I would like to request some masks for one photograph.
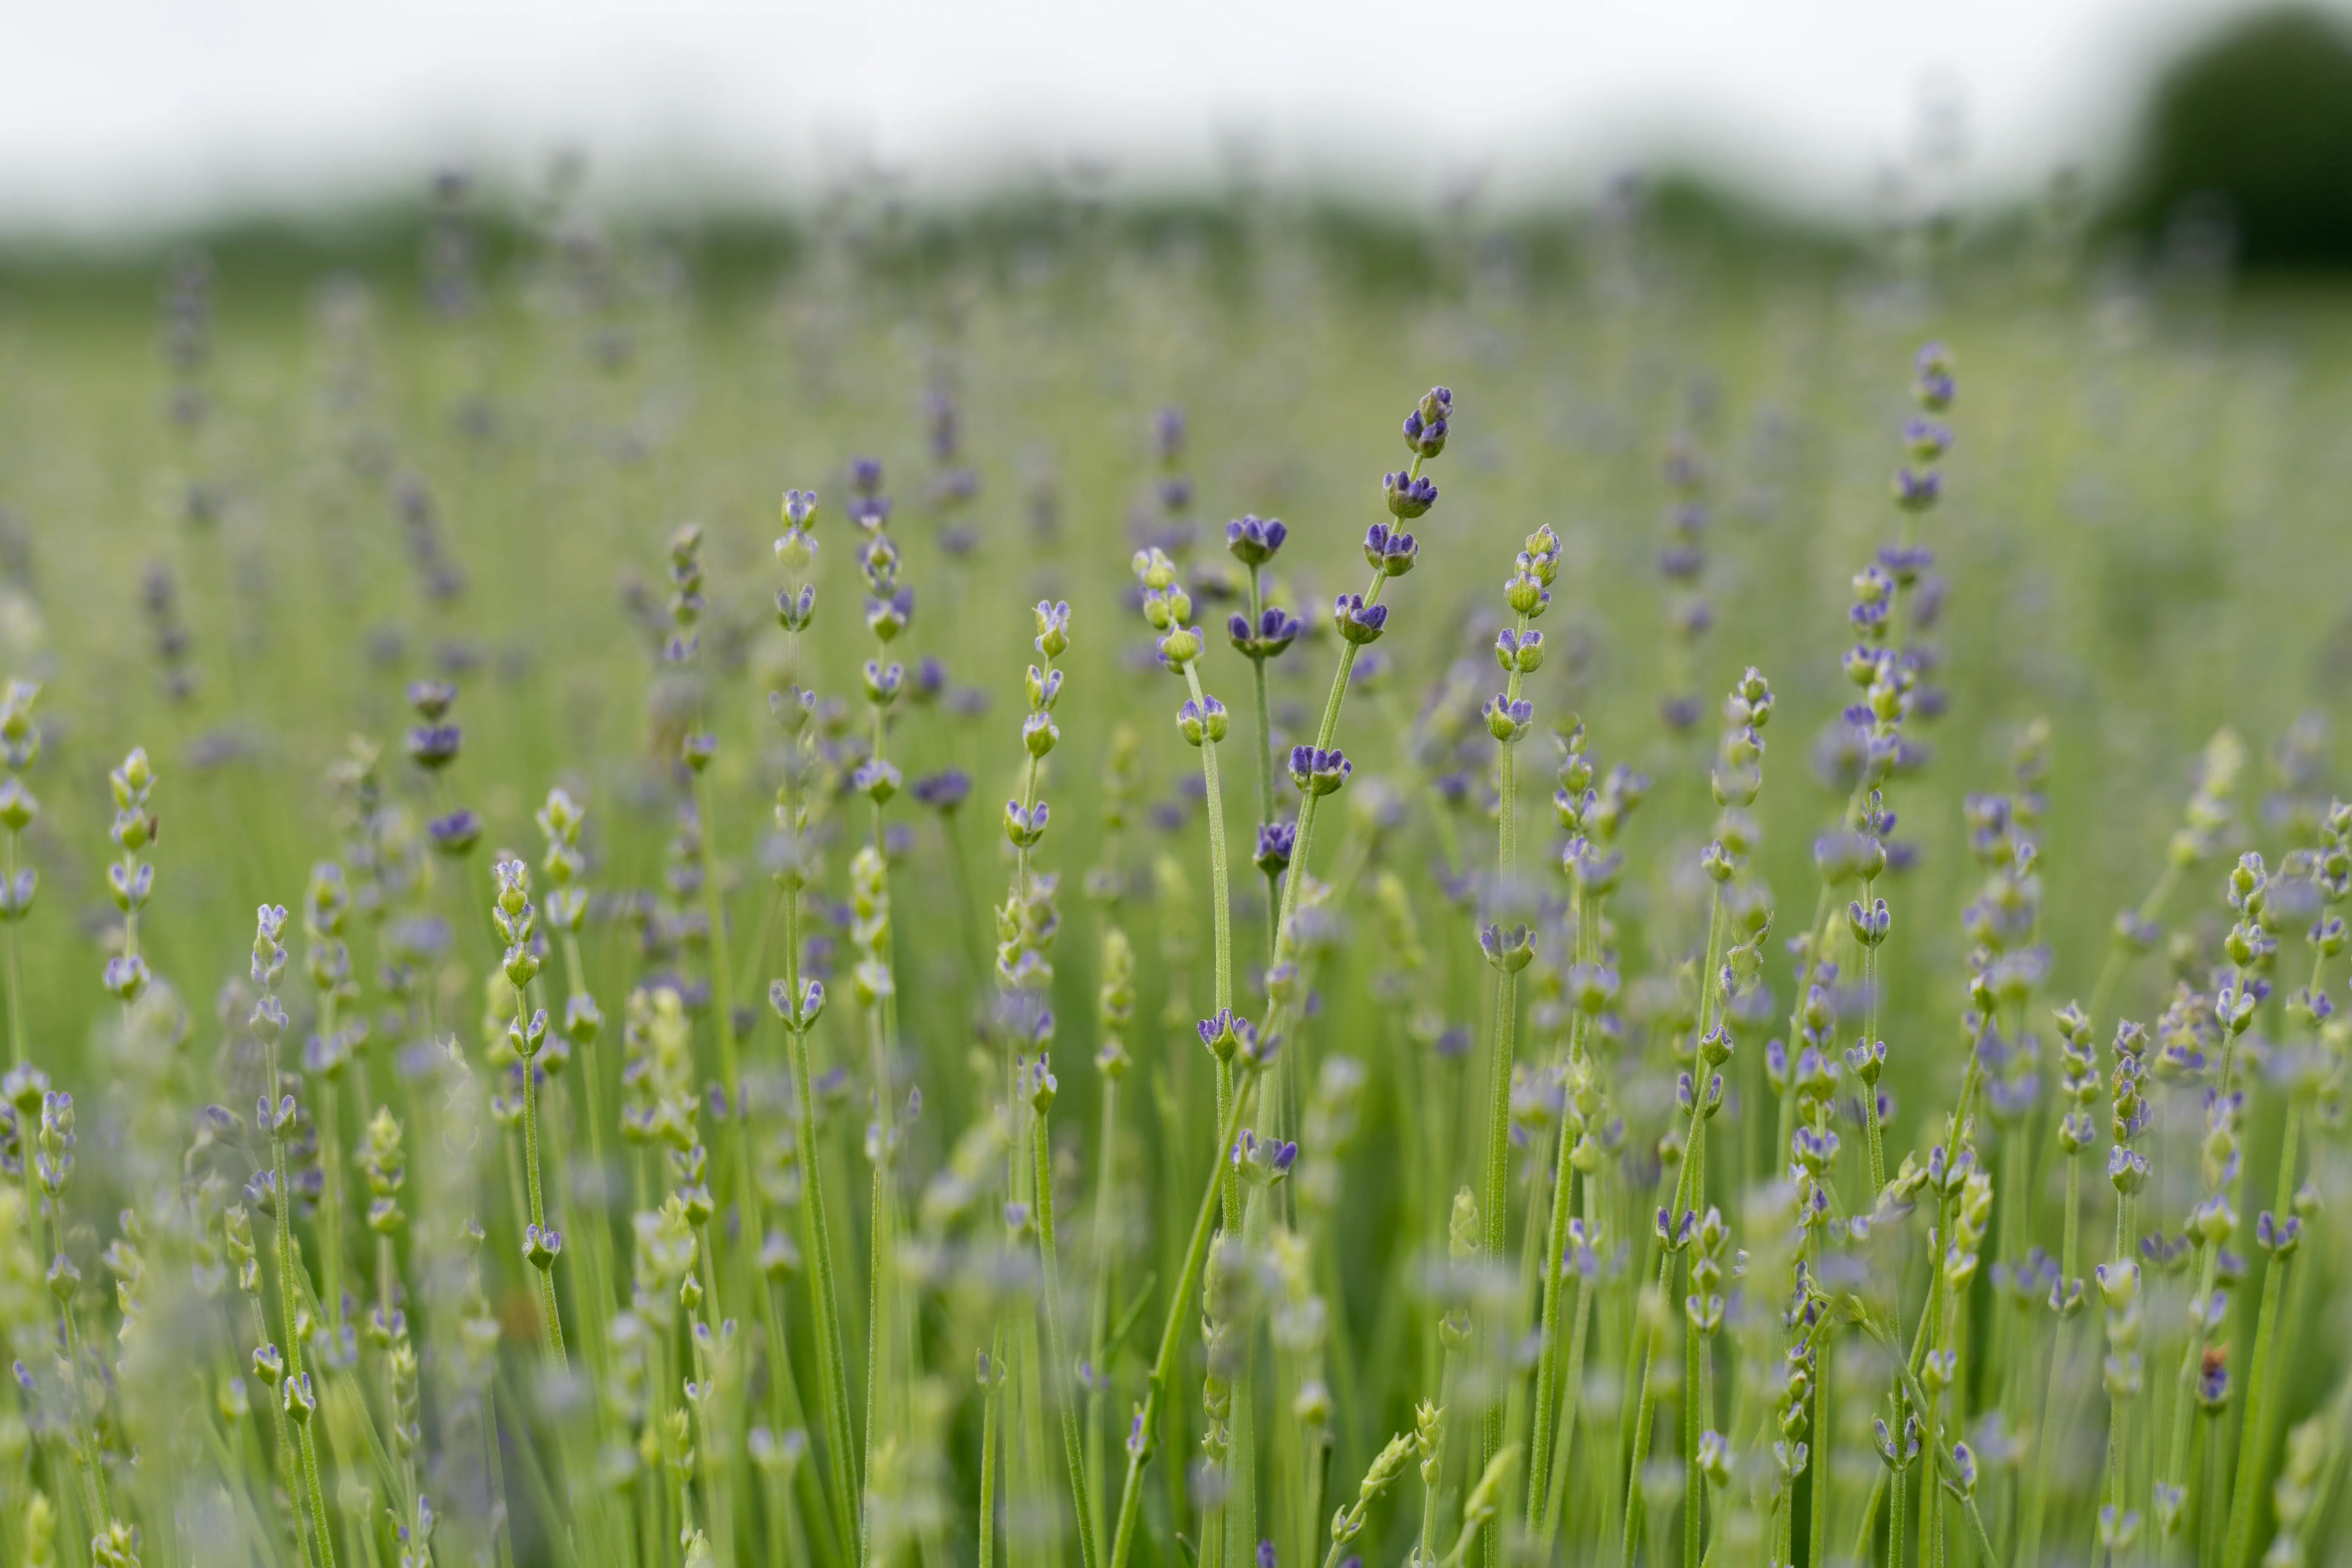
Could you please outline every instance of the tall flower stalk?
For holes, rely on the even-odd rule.
[[[819,1373],[818,1388],[827,1451],[824,1476],[837,1539],[862,1552],[864,1539],[861,1513],[854,1502],[861,1488],[852,1433],[846,1355],[839,1315],[836,1277],[808,1039],[824,1007],[824,984],[802,973],[801,900],[816,865],[806,795],[815,759],[812,727],[817,703],[814,693],[795,684],[771,696],[771,705],[784,731],[787,748],[774,815],[782,841],[776,877],[782,909],[785,975],[771,984],[770,1000],[785,1030],[803,1191],[798,1211]],[[814,491],[788,490],[782,507],[783,531],[773,546],[786,580],[775,598],[795,679],[800,671],[800,639],[813,621],[817,594],[811,577],[818,545],[813,531],[819,500]]]
[[[1505,690],[1490,698],[1483,710],[1484,721],[1496,744],[1498,837],[1494,906],[1517,904],[1517,747],[1533,726],[1533,704],[1520,695],[1526,677],[1542,666],[1543,635],[1531,625],[1550,605],[1549,586],[1558,573],[1560,544],[1548,524],[1528,537],[1503,590],[1515,624],[1498,634],[1494,653],[1506,677]],[[1495,920],[1478,933],[1482,952],[1496,974],[1489,1084],[1483,1203],[1486,1252],[1492,1258],[1505,1255],[1509,1202],[1510,1093],[1517,1012],[1517,977],[1535,955],[1535,932],[1522,921],[1507,929]],[[1419,457],[1433,456],[1444,447],[1450,397],[1442,405],[1425,405],[1408,420],[1405,435]],[[1502,1399],[1490,1400],[1483,1423],[1482,1465],[1492,1465],[1504,1447],[1507,1411]],[[1506,1338],[1517,1326],[1496,1318],[1487,1324],[1488,1353],[1499,1361]],[[1500,1561],[1500,1522],[1490,1519],[1481,1535],[1486,1562]]]
[[[270,1165],[259,1185],[274,1224],[282,1350],[266,1339],[252,1353],[256,1376],[279,1394],[286,1420],[292,1426],[311,1530],[310,1544],[323,1568],[334,1568],[333,1530],[325,1498],[314,1420],[319,1405],[318,1392],[305,1365],[299,1281],[302,1267],[292,1226],[292,1194],[286,1137],[298,1124],[300,1114],[293,1094],[282,1092],[278,1047],[288,1026],[288,1016],[274,992],[289,957],[280,942],[288,914],[283,906],[262,906],[258,911],[250,974],[259,993],[247,1025],[263,1047],[263,1084],[257,1117],[269,1147]],[[144,776],[143,757],[133,753],[141,767],[125,764],[126,784]]]

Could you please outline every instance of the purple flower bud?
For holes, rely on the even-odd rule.
[[[1187,700],[1179,710],[1178,721],[1180,731],[1190,744],[1196,746],[1221,742],[1229,731],[1229,712],[1218,699],[1205,695],[1200,700]]]
[[[1512,700],[1504,694],[1496,694],[1489,699],[1482,710],[1482,716],[1493,738],[1505,744],[1514,743],[1525,735],[1532,721],[1532,702],[1526,699]]]
[[[446,766],[458,755],[462,739],[462,729],[455,723],[433,723],[412,728],[406,736],[406,750],[413,762],[428,770],[436,771]]]
[[[1045,802],[1040,800],[1032,807],[1025,807],[1018,801],[1007,801],[1005,812],[1007,837],[1019,848],[1032,847],[1042,839],[1048,823],[1049,808]]]
[[[1267,875],[1278,873],[1288,866],[1295,849],[1297,832],[1295,825],[1290,823],[1260,825],[1257,831],[1255,862]]]
[[[1897,507],[1906,511],[1923,512],[1933,509],[1940,498],[1941,476],[1933,469],[1917,470],[1906,467],[1897,470],[1892,479],[1892,491]]]
[[[1286,650],[1307,629],[1304,621],[1276,605],[1265,605],[1254,628],[1247,616],[1237,612],[1229,616],[1228,630],[1233,646],[1246,657],[1256,658],[1272,658]]]
[[[1902,437],[1905,445],[1916,461],[1928,463],[1938,459],[1949,450],[1953,437],[1948,426],[1931,420],[1914,418],[1904,423]]]
[[[470,808],[461,807],[447,815],[432,820],[427,825],[428,836],[436,848],[445,855],[457,856],[467,853],[478,839],[482,826],[477,815]]]
[[[866,616],[869,628],[881,641],[889,642],[907,628],[916,605],[912,588],[898,584],[886,595],[867,597],[866,607]]]
[[[1034,608],[1035,632],[1034,645],[1040,653],[1049,658],[1066,651],[1069,642],[1071,611],[1067,601],[1052,602],[1041,600]]]
[[[1289,772],[1294,784],[1304,795],[1321,795],[1334,793],[1343,785],[1351,772],[1351,764],[1340,749],[1321,750],[1312,746],[1301,745],[1293,748],[1289,760]]]
[[[406,689],[407,700],[422,718],[430,722],[440,721],[454,702],[457,694],[456,687],[450,683],[430,679],[420,679],[410,683]]]
[[[1425,417],[1422,410],[1417,407],[1405,417],[1402,426],[1406,446],[1423,458],[1433,458],[1443,453],[1448,433],[1448,421],[1444,417]]]
[[[1922,347],[1915,361],[1914,395],[1921,406],[1931,412],[1939,412],[1950,406],[1957,394],[1950,352],[1939,342],[1931,342]]]
[[[1333,622],[1344,640],[1361,646],[1375,641],[1382,635],[1388,616],[1388,606],[1381,605],[1367,605],[1360,594],[1339,595],[1334,601]]]
[[[868,759],[852,771],[849,781],[851,787],[880,805],[897,795],[901,780],[899,770],[886,759]]]
[[[1417,519],[1429,511],[1438,498],[1438,488],[1427,478],[1414,478],[1407,471],[1384,474],[1382,487],[1386,506],[1392,515],[1404,521]]]
[[[943,813],[954,812],[968,798],[971,786],[971,778],[960,769],[950,768],[918,780],[912,787],[913,797],[922,805]]]
[[[1259,566],[1274,558],[1286,540],[1287,527],[1277,519],[1262,519],[1246,514],[1242,518],[1229,522],[1226,531],[1227,546],[1230,552],[1245,565]]]
[[[1418,545],[1413,534],[1377,522],[1368,529],[1363,546],[1367,563],[1391,577],[1406,574],[1417,563]],[[1428,490],[1417,511],[1398,512],[1399,517],[1416,517],[1426,511],[1435,498],[1435,489],[1425,480],[1416,482]],[[1396,510],[1396,501],[1392,492],[1390,510]],[[1390,475],[1389,479],[1401,481],[1404,476]]]
[[[1235,1038],[1235,1020],[1231,1009],[1221,1009],[1216,1013],[1197,1022],[1196,1030],[1203,1046],[1223,1059],[1230,1056]]]

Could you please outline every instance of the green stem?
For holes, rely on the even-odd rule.
[[[2222,1558],[2223,1568],[2243,1568],[2251,1550],[2254,1513],[2269,1456],[2269,1434],[2276,1392],[2275,1342],[2279,1306],[2291,1265],[2289,1257],[2274,1255],[2264,1275],[2248,1392]],[[2283,1218],[2290,1210],[2301,1118],[2299,1102],[2290,1099],[2282,1141],[2275,1213]]]
[[[1059,1279],[1054,1215],[1050,1148],[1047,1116],[1041,1109],[1034,1123],[1035,1206],[1043,1277],[1041,1285],[1052,1364],[1049,1381],[1061,1407],[1064,1440],[1083,1564],[1087,1568],[1096,1568],[1097,1542],[1079,1403],[1067,1384],[1075,1371],[1065,1336],[1059,1298]]]
[[[862,1549],[864,1538],[854,1500],[858,1484],[849,1412],[850,1399],[818,1140],[806,1033],[787,1026],[787,1042],[793,1084],[804,1192],[800,1210],[803,1249],[811,1263],[808,1281],[820,1365],[820,1395],[831,1462],[827,1468],[828,1490],[839,1538]],[[797,895],[787,892],[788,987],[798,997]]]
[[[2127,1458],[2131,1400],[2128,1396],[2111,1399],[2105,1501],[2120,1510],[2126,1506],[2125,1469]],[[2115,1252],[2118,1267],[2133,1267],[2129,1257],[2128,1241],[2131,1226],[2132,1195],[2126,1194],[2119,1196],[2116,1210]]]
[[[1505,1255],[1507,1232],[1511,1073],[1514,1066],[1517,1002],[1517,972],[1499,961],[1490,1062],[1490,1090],[1483,1217],[1486,1255],[1498,1260]],[[1516,751],[1512,741],[1498,739],[1498,895],[1507,896],[1517,859]],[[1503,1400],[1490,1399],[1484,1415],[1481,1468],[1492,1465],[1504,1446],[1507,1409]],[[1484,1562],[1500,1564],[1500,1509],[1480,1529]],[[1490,1350],[1498,1352],[1507,1326],[1496,1317],[1487,1324]],[[1517,700],[1524,677],[1515,664],[1507,681],[1505,703]],[[1529,618],[1524,614],[1516,616],[1515,636],[1525,637]]]
[[[1223,1167],[1229,1163],[1222,1152],[1231,1148],[1255,1097],[1259,1076],[1252,1074],[1241,1083],[1234,1103],[1221,1124],[1217,1156],[1201,1201],[1181,1269],[1173,1288],[1160,1341],[1147,1383],[1146,1394],[1136,1421],[1145,1441],[1131,1444],[1116,1522],[1109,1568],[1124,1568],[1132,1551],[1141,1501],[1140,1477],[1148,1458],[1160,1402],[1170,1384],[1185,1328],[1192,1320],[1193,1303],[1219,1205]]]
[[[1204,782],[1213,903],[1214,983],[1213,1015],[1229,1013],[1233,1005],[1232,948],[1230,928],[1229,862],[1216,743],[1204,738],[1200,749]],[[1238,1177],[1220,1153],[1217,1168],[1222,1181],[1222,1205],[1226,1228],[1238,1231],[1241,1217]],[[1231,1107],[1233,1089],[1231,1063],[1221,1059],[1217,1069],[1220,1121]],[[1205,710],[1207,700],[1194,663],[1188,662],[1182,670],[1192,700]]]
[[[993,1330],[983,1408],[978,1523],[978,1568],[992,1568],[994,1554],[995,1487],[1003,1382],[1003,1366],[1005,1352],[1005,1326],[1000,1311]]]
[[[1889,1568],[1901,1568],[1905,1558],[1907,1465],[1905,1469],[1892,1472],[1887,1538]],[[1895,1434],[1895,1441],[1900,1444],[1903,1404],[1899,1400],[1895,1405],[1897,1429]],[[1864,1529],[1864,1539],[1867,1541],[1869,1523],[1866,1518]]]
[[[1699,1458],[1700,1434],[1712,1414],[1702,1400],[1705,1339],[1695,1323],[1685,1326],[1684,1445],[1685,1470],[1683,1557],[1684,1568],[1697,1568],[1702,1557],[1706,1483]],[[1811,1561],[1821,1562],[1818,1552]]]
[[[302,1376],[302,1357],[298,1328],[299,1314],[296,1279],[299,1259],[291,1226],[291,1195],[285,1142],[273,1109],[279,1081],[277,1043],[275,1037],[265,1039],[265,1070],[272,1101],[271,1139],[282,1330],[286,1342],[284,1378],[289,1381]],[[334,1552],[317,1458],[316,1443],[310,1421],[296,1421],[297,1440],[300,1467],[322,1568],[334,1568]]]
[[[1645,1321],[1640,1325],[1642,1365],[1634,1429],[1632,1442],[1620,1557],[1627,1564],[1634,1563],[1644,1527],[1645,1500],[1641,1490],[1641,1478],[1648,1458],[1657,1396],[1654,1374],[1663,1315],[1670,1308],[1667,1300],[1675,1252],[1661,1245],[1655,1292],[1660,1321]],[[1686,1154],[1667,1211],[1669,1226],[1675,1226],[1687,1207],[1686,1192],[1703,1136],[1703,1094],[1695,1094]],[[1637,1315],[1647,1318],[1647,1310],[1637,1306]]]
[[[824,1472],[835,1535],[862,1562],[864,1546],[859,1510],[855,1506],[859,1482],[854,1458],[846,1368],[806,1032],[787,1019],[785,1028],[796,1122],[796,1151],[801,1168],[803,1200],[798,1206],[803,1249],[810,1264],[807,1279],[819,1364],[819,1395],[829,1461]],[[790,859],[782,877],[786,999],[796,1016],[802,1002],[800,892],[806,878],[806,836],[800,786],[809,760],[808,736],[795,731],[779,793],[779,823],[790,841]],[[788,664],[794,671],[801,668],[799,635],[792,632],[787,638]],[[781,1362],[785,1352],[780,1338],[777,1352]]]
[[[530,1224],[544,1233],[548,1229],[541,1188],[535,1068],[531,1058],[527,1055],[522,1063],[523,1112],[522,1118]],[[542,1265],[533,1261],[533,1268],[538,1277],[538,1290],[553,1355],[560,1367],[569,1368],[552,1274],[553,1258]],[[524,992],[518,988],[516,1024],[519,1039],[529,1026]]]
[[[2057,1417],[2060,1378],[2063,1362],[2068,1319],[2060,1317],[2052,1323],[2049,1371],[2044,1385],[2042,1415],[2032,1438],[2040,1458],[2028,1465],[2019,1533],[2018,1563],[2031,1568],[2039,1561],[2048,1496],[2050,1443]],[[2080,1152],[2067,1157],[2067,1189],[2059,1289],[2063,1290],[2076,1279],[2082,1157]]]
[[[8,1020],[12,1067],[21,1068],[26,1065],[27,1054],[24,1025],[22,997],[23,988],[18,927],[26,911],[14,909],[5,919],[5,973],[7,987]],[[5,835],[5,888],[13,900],[18,868],[20,833],[12,828]]]
[[[1103,1080],[1098,1175],[1095,1203],[1093,1247],[1096,1275],[1090,1313],[1088,1364],[1094,1373],[1084,1394],[1087,1413],[1088,1474],[1094,1478],[1106,1474],[1110,1312],[1118,1286],[1114,1222],[1116,1215],[1118,1077],[1107,1075]],[[1106,1497],[1098,1485],[1089,1492],[1093,1507],[1092,1528],[1097,1543],[1104,1538]]]
[[[609,1212],[603,1185],[608,1173],[603,1139],[602,1089],[593,1033],[579,1047],[578,1076],[583,1087],[590,1161],[596,1173],[594,1215],[584,1227],[574,1222],[585,1252],[588,1289],[593,1292],[592,1304],[584,1315],[583,1334],[590,1361],[603,1368],[605,1339],[604,1315],[612,1310],[612,1269]],[[577,932],[567,929],[562,934],[562,952],[565,965],[567,998],[588,995]]]
[[[1570,1144],[1564,1126],[1555,1169],[1547,1247],[1543,1261],[1540,1340],[1529,1471],[1528,1523],[1541,1551],[1548,1552],[1550,1545],[1549,1494],[1552,1448],[1556,1438],[1554,1387],[1558,1380],[1559,1321],[1573,1171]],[[1598,915],[1585,906],[1580,892],[1574,910],[1580,962],[1588,942],[1587,924]],[[1570,1018],[1569,1052],[1571,1063],[1582,1058],[1585,1016],[1580,1008]],[[1580,1359],[1572,1358],[1567,1373],[1571,1381],[1580,1375]]]

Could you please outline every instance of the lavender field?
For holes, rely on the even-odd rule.
[[[9,1055],[0,1121],[0,1563],[36,1565],[1180,1565],[2316,1563],[2347,1561],[2346,925],[2352,828],[2335,741],[2352,690],[2352,306],[2336,293],[2103,262],[2069,226],[1826,248],[1692,231],[1624,205],[1564,227],[1312,224],[1250,211],[1028,215],[1017,239],[838,213],[772,247],[728,250],[557,200],[502,226],[447,194],[414,241],[331,267],[236,247],[0,280],[0,905]]]

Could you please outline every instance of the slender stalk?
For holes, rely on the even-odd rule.
[[[1490,1089],[1483,1211],[1486,1253],[1500,1259],[1507,1247],[1511,1079],[1515,1053],[1517,965],[1525,964],[1526,956],[1505,953],[1498,948],[1489,954],[1498,974],[1490,1060]],[[1517,847],[1516,739],[1497,731],[1498,831],[1497,856],[1498,894],[1505,894],[1516,870]],[[1490,1398],[1483,1420],[1481,1468],[1494,1464],[1505,1443],[1507,1410],[1504,1401]],[[1481,1529],[1483,1560],[1491,1564],[1500,1564],[1500,1510]],[[1504,696],[1505,706],[1518,700],[1524,676],[1514,658]],[[1496,1320],[1486,1324],[1491,1352],[1498,1352],[1507,1325]],[[1516,615],[1514,642],[1527,635],[1530,617],[1524,611]],[[1548,1258],[1547,1270],[1557,1269],[1558,1258]]]
[[[1171,1296],[1169,1310],[1129,1441],[1129,1457],[1118,1510],[1109,1568],[1124,1568],[1132,1552],[1141,1501],[1140,1476],[1149,1457],[1160,1403],[1172,1378],[1175,1362],[1192,1308],[1219,1205],[1224,1159],[1221,1152],[1231,1148],[1255,1099],[1260,1074],[1245,1076],[1220,1130],[1216,1159],[1199,1206],[1183,1262]]]
[[[1093,1375],[1085,1393],[1088,1474],[1097,1479],[1107,1474],[1106,1450],[1109,1400],[1110,1314],[1118,1285],[1114,1230],[1116,1212],[1118,1130],[1118,1107],[1119,1075],[1107,1072],[1102,1080],[1098,1163],[1092,1243],[1096,1276],[1090,1311],[1088,1362]],[[1098,1480],[1089,1493],[1093,1508],[1092,1529],[1097,1543],[1104,1538],[1108,1500]]]
[[[1887,1548],[1889,1568],[1903,1568],[1906,1545],[1907,1464],[1905,1468],[1892,1472],[1888,1518]],[[1903,1405],[1898,1399],[1895,1405],[1898,1429],[1894,1435],[1900,1443]],[[1869,1521],[1865,1518],[1863,1533],[1865,1542],[1869,1533]]]
[[[1066,1461],[1084,1568],[1096,1568],[1097,1542],[1079,1402],[1067,1385],[1075,1368],[1065,1336],[1059,1297],[1059,1277],[1054,1216],[1051,1159],[1047,1116],[1042,1104],[1034,1122],[1035,1209],[1043,1277],[1041,1286],[1052,1365],[1050,1381],[1060,1405]]]
[[[1560,1413],[1556,1430],[1556,1446],[1547,1483],[1538,1537],[1540,1552],[1549,1555],[1561,1519],[1570,1470],[1583,1384],[1582,1370],[1594,1291],[1590,1275],[1580,1275],[1568,1355],[1565,1367],[1565,1384],[1559,1396]],[[1585,1183],[1585,1217],[1590,1229],[1596,1218],[1596,1202],[1591,1180]]]
[[[2016,1560],[2024,1568],[2038,1564],[2046,1513],[2049,1485],[2049,1467],[2045,1462],[2028,1465]],[[2067,1289],[2078,1277],[2082,1152],[2067,1156],[2067,1182],[2059,1289]],[[2033,1436],[2037,1449],[2045,1454],[2054,1429],[2069,1319],[2061,1316],[2053,1322],[2048,1373],[2044,1383],[2042,1412]]]
[[[524,1055],[522,1062],[523,1132],[530,1226],[543,1235],[549,1230],[543,1201],[539,1145],[539,1117],[535,1080],[538,1076],[531,1053]],[[542,1264],[534,1258],[533,1271],[538,1276],[538,1293],[552,1354],[559,1366],[569,1367],[552,1270],[552,1256]],[[526,1014],[527,988],[519,986],[515,992],[518,1005],[513,1026],[519,1038],[531,1027]]]
[[[1200,750],[1205,790],[1206,821],[1210,859],[1214,978],[1213,1014],[1228,1015],[1233,1007],[1233,968],[1230,921],[1229,859],[1217,754],[1218,743],[1205,735]],[[1238,1177],[1220,1152],[1215,1169],[1222,1174],[1221,1204],[1226,1228],[1237,1232],[1242,1220]],[[1231,1061],[1220,1055],[1217,1067],[1217,1109],[1221,1123],[1232,1107],[1235,1089]],[[1205,710],[1208,700],[1193,661],[1186,661],[1182,670],[1192,700]]]
[[[2127,1464],[2133,1400],[2127,1396],[2111,1399],[2105,1479],[2105,1502],[2120,1510],[2126,1506],[2126,1468]],[[2128,1243],[2132,1220],[2133,1196],[2127,1193],[2118,1196],[2116,1223],[2115,1255],[2119,1267],[2131,1268]]]
[[[23,1013],[23,983],[21,963],[19,926],[26,911],[13,905],[19,868],[20,832],[12,827],[5,832],[5,883],[0,885],[11,905],[0,917],[0,928],[5,933],[5,958],[11,1066],[15,1068],[24,1068],[28,1063]]]
[[[1684,1552],[1685,1568],[1696,1568],[1701,1555],[1705,1481],[1699,1460],[1700,1435],[1713,1413],[1705,1401],[1706,1343],[1696,1322],[1685,1325],[1685,1381],[1683,1399],[1685,1461]],[[1726,923],[1720,883],[1711,896],[1706,963],[1700,973],[1700,1007],[1694,1037],[1693,1075],[1695,1104],[1700,1109],[1688,1153],[1690,1207],[1705,1203],[1705,1141],[1708,1119],[1703,1110],[1709,1093],[1709,1066],[1696,1046],[1710,1031],[1709,998],[1717,993],[1716,975]],[[1696,1258],[1685,1254],[1685,1279],[1695,1297],[1698,1292],[1698,1281],[1690,1278]],[[1822,1561],[1817,1539],[1812,1562]]]
[[[1702,1556],[1706,1479],[1700,1466],[1700,1434],[1713,1415],[1704,1396],[1706,1342],[1696,1324],[1686,1324],[1684,1333],[1685,1362],[1683,1407],[1685,1487],[1683,1508],[1683,1568],[1698,1568]],[[1811,1561],[1822,1562],[1817,1550]]]
[[[2258,1493],[2268,1466],[2271,1427],[2277,1394],[2276,1334],[2280,1302],[2293,1262],[2292,1254],[2274,1254],[2265,1272],[2259,1310],[2245,1411],[2241,1430],[2235,1482],[2228,1512],[2228,1524],[2221,1560],[2222,1568],[2244,1568],[2250,1552]],[[2282,1137],[2275,1213],[2284,1218],[2292,1201],[2302,1108],[2299,1100],[2291,1098]]]
[[[1550,1544],[1549,1486],[1553,1446],[1558,1439],[1554,1388],[1558,1381],[1559,1322],[1573,1172],[1570,1145],[1564,1127],[1558,1153],[1542,1273],[1540,1337],[1529,1467],[1528,1523],[1541,1551],[1549,1552]],[[1591,941],[1587,924],[1598,916],[1578,893],[1573,910],[1579,962],[1584,962]],[[1570,1020],[1569,1055],[1572,1064],[1582,1060],[1585,1016],[1580,1007]],[[1580,1355],[1570,1360],[1567,1375],[1572,1381],[1580,1377]],[[1579,1291],[1580,1307],[1583,1289],[1580,1271]],[[1585,1183],[1590,1199],[1591,1177]]]
[[[1003,1400],[1006,1328],[1000,1313],[992,1332],[983,1404],[978,1520],[978,1562],[981,1568],[992,1568],[994,1558],[996,1499],[995,1491]]]
[[[1675,1252],[1661,1246],[1655,1290],[1657,1314],[1653,1318],[1646,1308],[1636,1308],[1641,1317],[1641,1374],[1632,1444],[1620,1554],[1622,1562],[1632,1564],[1641,1545],[1644,1523],[1645,1504],[1641,1489],[1642,1473],[1646,1465],[1658,1393],[1653,1376],[1664,1315],[1669,1309],[1668,1297]],[[1667,1211],[1669,1226],[1678,1225],[1680,1216],[1688,1209],[1687,1187],[1696,1161],[1686,1154]],[[1695,1096],[1686,1146],[1696,1153],[1703,1132],[1704,1095]]]
[[[290,1385],[304,1378],[299,1323],[297,1277],[299,1260],[291,1224],[291,1187],[281,1118],[273,1110],[279,1081],[278,1043],[282,1028],[282,1010],[272,1018],[257,1010],[257,1030],[264,1044],[264,1070],[273,1110],[269,1120],[281,1324],[285,1345],[283,1379]],[[301,1476],[310,1514],[316,1545],[323,1568],[334,1568],[335,1558],[311,1419],[307,1415],[294,1421]],[[265,947],[275,951],[277,967],[284,963],[284,949],[276,945],[277,929],[265,918],[261,940],[257,942],[257,969]],[[264,990],[264,1005],[275,1009],[275,999]],[[281,910],[275,918],[282,924]]]
[[[854,1501],[859,1483],[849,1416],[850,1398],[837,1298],[836,1276],[827,1213],[806,1029],[786,1021],[787,1049],[793,1079],[803,1191],[800,1212],[803,1248],[810,1262],[808,1284],[820,1369],[819,1389],[830,1462],[827,1468],[828,1490],[839,1538],[862,1551],[865,1537]],[[797,888],[787,888],[785,907],[788,995],[800,995]]]

